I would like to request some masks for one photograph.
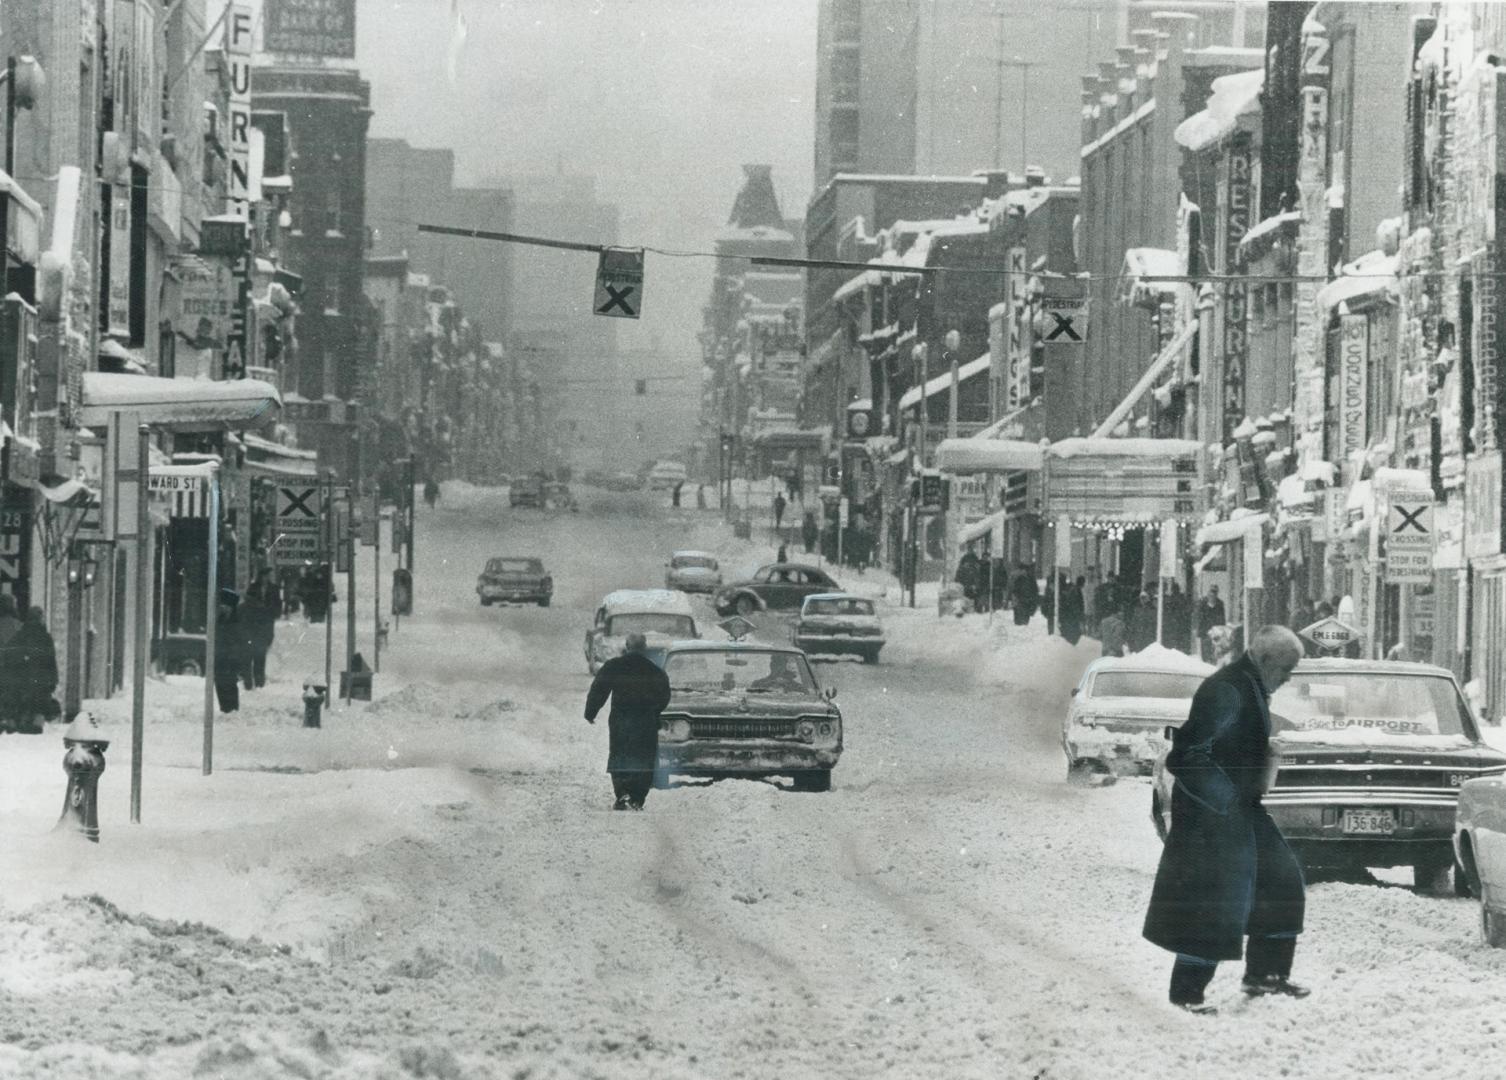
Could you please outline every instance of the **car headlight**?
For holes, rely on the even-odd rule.
[[[801,738],[806,741],[812,740],[815,733],[815,725],[808,721],[799,724],[799,733]]]
[[[824,737],[828,737],[832,735],[833,731],[832,723],[824,722],[819,727],[820,734]]]

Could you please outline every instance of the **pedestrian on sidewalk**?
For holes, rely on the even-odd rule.
[[[1101,657],[1121,657],[1125,655],[1127,630],[1124,618],[1118,610],[1110,608],[1099,623],[1098,634],[1101,646]]]
[[[781,543],[777,550],[776,559],[776,563],[788,563],[788,554],[786,545]]]
[[[247,627],[249,655],[245,673],[246,689],[262,688],[266,681],[266,657],[274,641],[276,624],[281,607],[280,590],[268,571],[262,570],[247,594],[243,614]]]
[[[975,610],[978,606],[977,602],[979,579],[979,558],[969,547],[958,561],[954,576],[954,580],[961,588],[964,595]]]
[[[682,480],[675,483],[672,489],[672,508],[678,508],[681,506],[681,493],[685,482]]]
[[[1013,604],[1013,620],[1015,625],[1021,626],[1027,625],[1034,614],[1040,599],[1039,588],[1033,567],[1021,564],[1011,580],[1010,591]]]
[[[642,633],[627,634],[623,654],[606,661],[595,676],[587,696],[584,715],[587,722],[594,724],[596,717],[610,696],[608,771],[612,779],[615,810],[642,810],[648,793],[652,786],[657,762],[659,716],[670,700],[670,686],[666,673],[646,655],[646,639]]]
[[[1303,999],[1310,990],[1289,980],[1297,938],[1304,926],[1305,888],[1300,865],[1261,802],[1279,760],[1270,751],[1269,696],[1286,683],[1303,652],[1299,639],[1286,627],[1267,625],[1256,632],[1245,655],[1207,678],[1195,693],[1188,720],[1176,731],[1166,765],[1174,780],[1170,828],[1156,876],[1143,931],[1149,941],[1176,954],[1168,993],[1172,1004],[1192,1012],[1212,1012],[1203,997],[1220,961],[1245,958],[1243,989],[1251,997],[1276,994]]]
[[[1155,602],[1148,591],[1141,591],[1138,601],[1129,615],[1128,624],[1128,645],[1131,652],[1139,652],[1156,641],[1156,607]]]
[[[54,641],[46,626],[44,611],[39,607],[31,607],[22,624],[0,655],[0,661],[10,674],[6,709],[11,713],[14,730],[40,734],[44,722],[58,718],[62,710],[53,695],[58,683],[58,668]]]
[[[1219,595],[1218,585],[1212,585],[1198,606],[1197,613],[1197,628],[1202,654],[1202,659],[1206,662],[1214,662],[1215,650],[1209,634],[1213,628],[1224,625],[1227,619],[1225,606]]]
[[[214,647],[215,674],[214,681],[220,712],[226,714],[239,711],[239,684],[248,657],[246,626],[239,610],[240,600],[239,594],[229,588],[220,590]]]
[[[1069,644],[1076,645],[1082,636],[1085,614],[1084,589],[1085,577],[1078,577],[1073,584],[1064,584],[1061,599],[1061,615],[1060,619],[1062,634]]]
[[[814,552],[819,535],[819,531],[814,512],[807,510],[804,516],[801,527],[801,535],[805,553],[809,554]]]
[[[784,493],[776,493],[773,503],[773,507],[776,531],[782,527],[782,520],[787,504]]]

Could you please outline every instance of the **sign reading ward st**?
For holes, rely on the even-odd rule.
[[[593,312],[602,316],[638,319],[641,313],[644,270],[644,253],[642,248],[605,248],[600,251]]]

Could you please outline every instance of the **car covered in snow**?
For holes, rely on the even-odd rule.
[[[663,646],[672,641],[701,637],[689,599],[681,592],[662,589],[628,590],[615,590],[603,597],[585,638],[585,654],[589,670],[593,675],[603,662],[621,654],[627,635],[635,632],[642,633],[651,647]]]
[[[509,506],[514,507],[525,507],[542,508],[544,504],[545,490],[545,479],[538,475],[520,475],[512,479],[509,489]]]
[[[673,552],[666,566],[665,588],[689,592],[713,593],[723,585],[718,559],[708,552],[696,550],[681,550]]]
[[[1470,780],[1506,772],[1506,755],[1485,743],[1454,676],[1448,669],[1412,662],[1319,658],[1301,660],[1288,683],[1270,697],[1272,752],[1279,757],[1274,781],[1262,802],[1304,866],[1325,872],[1410,866],[1419,889],[1438,890],[1454,863],[1454,836],[1461,786]],[[1164,757],[1158,762],[1152,809],[1159,832],[1169,828],[1171,778],[1164,768]],[[1455,875],[1455,889],[1465,891],[1467,875]]]
[[[806,597],[814,594],[841,592],[841,586],[820,568],[792,563],[775,563],[762,566],[750,577],[725,585],[714,594],[714,607],[718,614],[736,613],[745,616],[761,610],[798,610]]]
[[[649,489],[656,491],[671,490],[678,485],[686,483],[689,472],[683,463],[665,460],[657,462],[648,473],[647,481]]]
[[[534,557],[512,556],[496,556],[488,559],[478,579],[476,590],[481,606],[490,606],[495,603],[535,603],[543,608],[550,605],[553,589],[552,575],[547,572],[541,559]]]
[[[1104,657],[1090,664],[1071,693],[1071,699],[1062,729],[1062,745],[1066,756],[1069,780],[1083,780],[1095,775],[1150,774],[1155,761],[1166,747],[1166,730],[1187,720],[1191,700],[1201,682],[1215,670],[1212,666],[1179,651],[1154,644],[1128,657]]]
[[[825,791],[830,788],[831,772],[842,754],[842,716],[833,699],[836,691],[820,689],[804,653],[794,648],[744,640],[728,642],[675,642],[668,647],[662,664],[671,684],[671,701],[660,717],[658,775],[661,779],[673,774],[697,777],[790,778],[797,791]]]
[[[804,598],[793,633],[794,644],[808,654],[856,655],[865,663],[875,663],[886,641],[873,599],[840,592],[814,594]]]

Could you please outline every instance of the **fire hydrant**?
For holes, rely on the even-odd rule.
[[[89,841],[97,843],[99,839],[98,808],[98,782],[106,766],[104,754],[110,740],[102,738],[96,721],[90,713],[80,711],[63,735],[66,750],[63,765],[68,781],[62,815],[55,829],[64,828],[68,822]]]
[[[310,682],[305,682],[302,697],[304,708],[304,718],[303,727],[308,728],[321,728],[321,710],[325,703],[326,687]]]

